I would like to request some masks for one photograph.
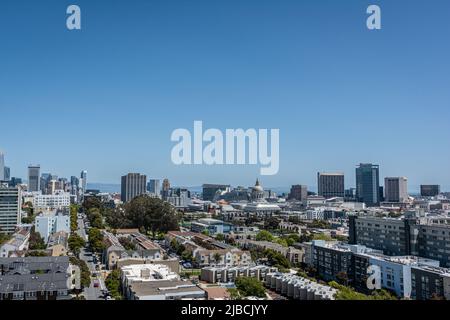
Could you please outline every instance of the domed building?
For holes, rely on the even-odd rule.
[[[258,178],[254,187],[252,187],[251,194],[251,200],[254,202],[260,202],[264,201],[264,190],[260,184],[260,183]]]

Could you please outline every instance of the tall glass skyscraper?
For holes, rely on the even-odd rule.
[[[379,165],[367,164],[360,164],[356,169],[356,198],[358,202],[364,202],[368,206],[375,206],[379,205],[380,201],[379,194]]]
[[[40,190],[40,165],[29,165],[28,170],[28,191],[31,192],[35,192]]]
[[[0,181],[6,180],[5,175],[4,177],[5,173],[4,158],[4,154],[0,151]]]
[[[81,180],[81,186],[83,194],[86,192],[87,184],[87,171],[85,170],[83,171],[82,171],[80,176]]]

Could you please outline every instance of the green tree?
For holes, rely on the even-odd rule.
[[[270,217],[264,221],[264,228],[270,230],[274,230],[278,229],[278,228],[280,221],[278,218],[274,217]]]
[[[39,250],[28,250],[25,255],[25,256],[30,257],[42,257],[49,256],[49,253],[45,252],[47,251]]]
[[[220,241],[224,241],[225,239],[225,235],[220,233],[215,236],[216,240]]]
[[[120,275],[120,271],[118,270],[113,270],[107,277],[105,280],[105,284],[112,297],[117,300],[118,300],[122,299],[121,288]]]
[[[246,297],[251,296],[262,298],[266,297],[265,290],[265,289],[261,281],[260,282],[257,278],[249,277],[238,277],[235,282],[236,288],[238,291],[240,296]]]
[[[265,230],[261,230],[256,236],[256,240],[259,241],[273,241],[273,236],[270,232]]]
[[[129,238],[125,237],[119,237],[118,239],[119,241],[126,250],[136,250],[136,246],[135,245]]]
[[[278,268],[281,268],[286,269],[290,268],[290,263],[288,259],[283,255],[275,251],[270,249],[266,249],[264,252],[264,255],[272,265]]]
[[[90,228],[88,234],[89,245],[90,245],[93,251],[97,252],[101,252],[104,248],[103,238],[103,234],[101,232],[98,228]]]
[[[81,248],[85,246],[85,241],[82,237],[75,233],[72,233],[69,238],[68,241],[68,245],[70,250],[77,256],[79,255],[80,251]]]
[[[70,257],[69,260],[72,265],[77,265],[80,269],[81,275],[80,280],[82,288],[83,287],[89,287],[91,282],[90,275],[91,275],[88,267],[85,261],[80,259],[76,257]]]
[[[178,225],[180,218],[174,207],[170,204],[158,198],[154,198],[147,195],[143,195],[135,198],[125,205],[125,211],[129,221],[131,221],[133,227],[143,229],[146,233],[151,231],[153,238],[159,232],[165,232],[173,230],[180,230]]]
[[[31,230],[30,234],[29,243],[29,250],[42,250],[46,249],[46,245],[44,240],[39,233],[40,232],[35,232],[35,228],[33,227]]]
[[[11,235],[9,235],[5,233],[2,232],[1,227],[0,230],[0,245],[1,245],[6,242],[10,240],[11,239]]]
[[[217,251],[216,253],[214,253],[213,257],[216,264],[217,264],[221,261],[222,257]]]

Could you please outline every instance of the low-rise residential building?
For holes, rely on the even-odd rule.
[[[337,290],[329,286],[320,284],[305,278],[293,274],[281,273],[276,272],[274,273],[267,273],[265,280],[265,286],[289,298],[297,300],[334,300]]]
[[[144,264],[142,265],[129,265],[121,268],[121,279],[124,296],[130,300],[170,300],[193,299],[205,299],[205,291],[200,288],[196,285],[187,281],[181,281],[178,274],[170,270],[167,266],[158,264]]]
[[[74,279],[72,271],[74,267],[70,265],[68,257],[27,257],[25,258],[0,258],[0,300],[53,300],[70,299],[70,291],[73,287],[72,283]]]
[[[139,259],[157,261],[163,259],[162,249],[157,245],[142,234],[136,232],[130,233],[123,233],[118,236],[106,231],[103,231],[105,248],[102,254],[102,260],[108,269],[114,269],[118,261],[122,259]],[[120,237],[127,237],[134,245],[136,249],[126,249],[120,242]]]
[[[226,234],[230,233],[233,229],[233,225],[230,223],[225,222],[221,220],[214,219],[208,218],[201,218],[203,219],[198,219],[198,220],[191,223],[191,231],[201,233],[206,231],[207,233],[211,235],[222,234]]]
[[[53,211],[46,211],[38,215],[35,220],[35,231],[39,233],[46,243],[47,243],[51,234],[56,233],[62,231],[70,234],[70,216],[67,210],[55,210]]]
[[[28,247],[30,235],[30,228],[21,228],[12,235],[11,239],[6,242],[0,246],[0,257],[9,257],[15,253],[22,251],[27,251]]]
[[[60,232],[53,233],[50,237],[47,246],[47,250],[49,250],[51,254],[51,256],[57,257],[58,256],[63,256],[67,255],[68,251],[68,239],[69,235],[67,232],[63,231],[58,231]]]
[[[174,242],[178,245],[184,246],[184,249],[191,253],[195,265],[199,267],[203,267],[211,265],[238,266],[251,264],[251,256],[249,252],[243,251],[207,236],[197,233],[192,232],[170,231],[165,236],[166,245],[173,246]]]
[[[268,241],[244,240],[240,240],[236,243],[242,248],[248,250],[252,250],[252,249],[260,251],[268,250],[266,249],[272,250],[286,257],[291,263],[296,264],[303,262],[303,258],[304,252],[302,249],[298,249],[290,246],[286,247],[279,244]]]
[[[256,265],[258,266],[235,267],[227,268],[229,267],[208,267],[202,268],[201,273],[201,280],[210,283],[231,283],[235,281],[238,277],[249,277],[256,278],[261,281],[265,280],[266,275],[269,273],[275,272],[278,270],[276,268],[263,265]]]

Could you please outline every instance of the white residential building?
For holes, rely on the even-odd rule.
[[[39,232],[41,236],[47,242],[51,234],[62,231],[70,233],[70,216],[62,212],[58,212],[54,211],[55,212],[49,212],[41,214],[36,217],[35,228],[36,232]]]

